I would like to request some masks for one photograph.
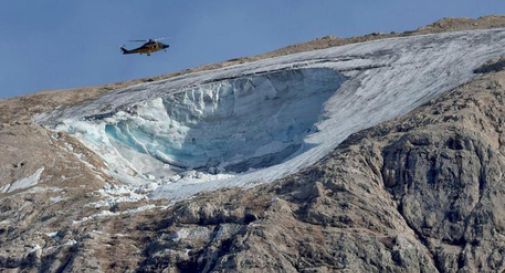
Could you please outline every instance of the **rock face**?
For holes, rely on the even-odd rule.
[[[162,200],[148,200],[139,192],[127,194],[119,183],[102,171],[104,163],[92,152],[70,136],[51,132],[31,122],[31,115],[67,103],[72,92],[57,96],[51,94],[0,102],[2,121],[0,129],[0,195],[0,271],[5,272],[460,272],[505,272],[505,75],[498,59],[475,71],[482,73],[475,79],[401,117],[351,135],[332,152],[314,165],[273,183],[248,189],[234,188],[199,194],[191,199],[172,204]],[[103,91],[92,90],[73,100],[81,101]],[[28,186],[8,191],[14,185],[26,185],[26,177],[32,177]],[[41,161],[46,166],[37,177]],[[39,105],[40,99],[50,103]]]
[[[154,224],[153,234],[163,234],[146,244],[142,268],[146,271],[155,271],[167,267],[176,272],[501,272],[505,271],[504,202],[505,187],[503,177],[505,166],[504,148],[505,102],[505,72],[482,77],[422,107],[405,117],[353,135],[334,152],[316,165],[276,183],[247,191],[229,190],[216,196],[203,195],[169,209],[162,221]]]

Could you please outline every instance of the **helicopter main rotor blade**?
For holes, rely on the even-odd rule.
[[[127,40],[130,42],[143,42],[154,41],[156,42],[168,39],[171,37],[168,37],[164,36],[166,37],[162,37],[147,39],[141,39]]]
[[[152,40],[157,41],[165,40],[170,38],[172,37],[165,36],[164,37],[160,37],[152,39]]]

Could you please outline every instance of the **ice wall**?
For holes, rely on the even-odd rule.
[[[337,91],[344,77],[334,70],[323,68],[309,68],[277,71],[219,81],[202,85],[137,104],[118,116],[108,117],[105,127],[106,135],[119,151],[126,155],[128,149],[133,149],[140,153],[148,155],[171,166],[173,171],[184,171],[190,169],[213,173],[237,173],[266,167],[280,163],[294,154],[309,148],[304,142],[305,136],[316,131],[315,124],[321,117],[324,102]],[[100,140],[91,138],[92,143]]]

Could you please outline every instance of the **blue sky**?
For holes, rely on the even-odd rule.
[[[168,73],[203,64],[218,62],[227,59],[261,53],[326,35],[345,37],[375,32],[400,31],[414,29],[443,17],[475,17],[492,14],[505,14],[505,4],[503,0],[410,0],[356,0],[352,1],[324,0],[256,0],[252,1],[232,0],[196,0],[192,1],[160,0],[129,1],[125,0],[93,0],[79,1],[57,0],[31,1],[25,0],[0,0],[0,99],[50,89],[58,89],[88,86]],[[133,47],[127,40],[168,36],[171,47],[167,53],[158,53],[151,56],[121,55],[119,48],[122,44]]]

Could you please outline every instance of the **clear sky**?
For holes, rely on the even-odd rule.
[[[58,0],[0,0],[0,98],[15,96],[43,90],[89,86],[149,76],[153,76],[237,57],[257,54],[327,35],[345,37],[369,33],[410,30],[444,17],[474,17],[493,14],[505,14],[505,2],[501,0],[352,0],[154,0],[131,1],[125,0],[86,0],[80,1]],[[167,53],[157,53],[151,56],[122,55],[119,48],[123,43],[130,47],[136,46],[127,40],[144,38],[170,36],[168,42],[171,46]]]

